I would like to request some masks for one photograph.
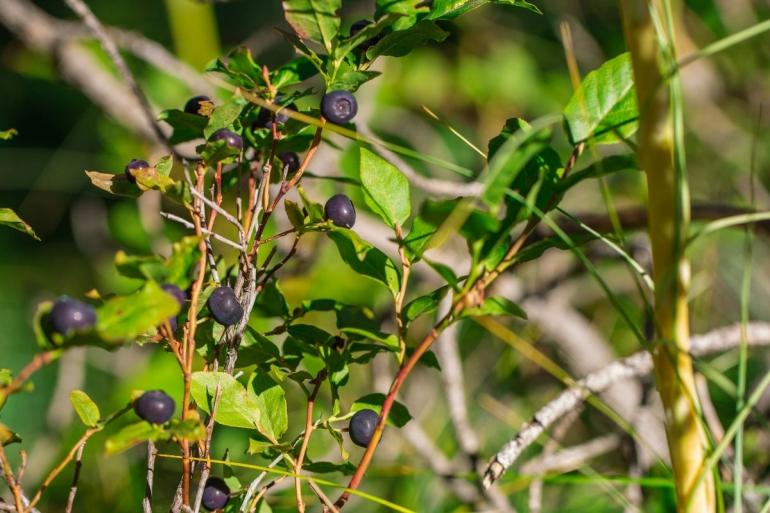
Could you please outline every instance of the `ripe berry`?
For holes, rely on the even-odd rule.
[[[296,152],[284,152],[279,155],[279,158],[283,164],[283,165],[286,170],[288,175],[292,175],[299,169],[300,165],[300,158]]]
[[[365,409],[357,412],[351,419],[349,425],[349,435],[352,441],[357,445],[361,447],[367,447],[371,440],[376,426],[379,421],[379,415],[374,411],[369,409]]]
[[[351,228],[354,226],[356,219],[356,212],[353,204],[349,198],[343,194],[338,194],[331,197],[326,203],[324,209],[324,215],[327,220],[331,220],[333,224],[340,227]]]
[[[49,315],[52,330],[57,333],[64,335],[68,335],[72,332],[86,330],[92,328],[96,322],[96,313],[94,309],[91,305],[69,298],[61,298],[54,303]]]
[[[357,102],[355,98],[349,91],[341,90],[327,92],[322,99],[321,110],[324,117],[329,121],[336,124],[343,124],[347,123],[353,119],[357,113],[358,109]]]
[[[161,286],[163,290],[173,296],[177,301],[180,307],[183,308],[185,304],[187,298],[186,293],[177,286],[172,284],[165,284]],[[170,317],[168,320],[170,328],[172,332],[176,332],[178,327],[177,317]]]
[[[223,325],[228,326],[238,323],[242,318],[244,314],[244,310],[238,301],[234,291],[231,287],[225,286],[220,286],[214,290],[208,300],[207,304],[210,312],[216,321]]]
[[[139,398],[134,401],[134,410],[138,417],[153,424],[163,424],[169,421],[173,415],[175,407],[175,403],[173,399],[161,390],[154,390],[143,393]]]
[[[213,511],[221,509],[225,507],[229,500],[230,490],[226,483],[221,478],[215,477],[209,477],[205,484],[202,499],[202,504],[205,509],[209,511]]]
[[[289,120],[289,116],[283,111],[286,109],[296,110],[296,104],[290,104],[277,113],[265,108],[261,109],[253,126],[254,129],[266,128],[271,129],[273,118],[275,118],[276,123],[279,127],[284,124]],[[281,101],[278,97],[275,101]]]
[[[210,97],[204,95],[200,95],[192,98],[187,101],[184,108],[184,112],[196,115],[203,116],[207,115],[210,108],[207,104],[214,105]]]
[[[172,284],[163,284],[161,287],[163,290],[171,295],[176,299],[180,306],[180,307],[184,307],[185,302],[187,298],[186,293],[177,286]]]
[[[138,159],[133,159],[125,166],[124,171],[125,175],[129,182],[134,183],[136,182],[136,178],[134,176],[131,171],[145,169],[150,167],[149,163],[146,161]]]
[[[227,129],[223,128],[224,129],[217,130],[209,139],[209,141],[213,142],[222,140],[226,142],[227,146],[239,150],[243,149],[243,141],[241,137],[237,134]]]

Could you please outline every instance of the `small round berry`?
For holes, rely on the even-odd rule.
[[[234,291],[231,287],[225,286],[220,286],[214,290],[208,300],[207,304],[210,312],[216,321],[225,326],[233,325],[241,321],[244,314],[244,310],[238,301]]]
[[[358,109],[357,102],[355,98],[349,91],[341,90],[327,92],[322,98],[321,109],[323,116],[329,121],[336,124],[343,124],[347,123],[353,119],[357,113]]]
[[[205,509],[209,511],[219,510],[225,507],[229,500],[230,490],[226,483],[221,478],[215,477],[209,477],[205,484],[202,499],[202,504]]]
[[[239,150],[243,149],[243,139],[237,134],[233,132],[228,129],[222,128],[224,129],[217,130],[209,139],[209,141],[214,142],[222,140],[226,142],[227,146]]]
[[[371,440],[377,424],[379,421],[379,416],[375,411],[368,409],[357,411],[351,419],[349,425],[349,435],[353,443],[361,447],[367,447]]]
[[[134,401],[134,410],[138,417],[153,424],[164,424],[172,418],[175,408],[175,403],[173,399],[164,392],[160,390],[154,390],[143,393],[139,398]]]
[[[184,112],[191,114],[202,116],[205,116],[208,110],[203,108],[206,107],[210,108],[207,104],[214,105],[210,97],[204,95],[200,95],[192,98],[187,101],[184,108]]]
[[[69,298],[61,298],[54,303],[49,315],[52,330],[62,335],[67,335],[73,332],[87,330],[93,327],[96,322],[96,314],[95,310],[91,305]]]
[[[283,165],[286,170],[288,175],[293,175],[299,169],[301,165],[299,155],[295,152],[284,152],[279,155],[279,158],[283,164]]]
[[[324,209],[324,214],[326,219],[332,221],[333,224],[340,227],[351,228],[354,226],[356,219],[356,212],[353,204],[349,198],[343,194],[338,194],[331,197],[326,203]]]
[[[138,159],[133,159],[125,166],[124,171],[125,175],[129,182],[134,183],[136,182],[136,179],[132,173],[132,171],[137,170],[146,169],[150,167],[149,163],[147,161]]]
[[[187,297],[186,293],[181,289],[177,286],[173,284],[168,283],[161,286],[162,290],[173,296],[177,301],[180,307],[184,307]]]

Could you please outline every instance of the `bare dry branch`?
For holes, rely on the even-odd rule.
[[[516,436],[510,441],[494,456],[484,472],[483,485],[487,487],[494,483],[517,459],[525,448],[535,441],[545,430],[564,415],[583,403],[588,395],[601,393],[618,381],[648,374],[652,369],[652,360],[649,352],[643,351],[615,362],[600,370],[590,374],[563,392],[555,399],[540,409],[522,428]],[[731,325],[691,339],[691,354],[696,357],[735,348],[740,341],[740,325]],[[762,346],[770,344],[770,323],[757,322],[747,325],[749,346]]]

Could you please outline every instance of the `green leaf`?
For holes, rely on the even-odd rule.
[[[380,414],[386,396],[381,393],[372,393],[360,398],[355,401],[351,407],[351,412],[355,412],[364,409],[371,409]],[[412,419],[412,417],[405,405],[395,400],[388,415],[388,422],[398,427],[402,427]]]
[[[489,3],[501,5],[507,5],[524,8],[541,15],[541,11],[532,3],[522,0],[433,0],[433,4],[429,18],[432,19],[451,19],[481,6]]]
[[[195,372],[192,376],[191,394],[194,401],[203,411],[210,413],[213,400],[219,387],[220,397],[214,421],[222,425],[241,428],[254,429],[260,422],[260,406],[255,396],[247,391],[245,387],[232,376],[224,372]]]
[[[405,176],[393,165],[375,153],[362,146],[360,150],[360,178],[364,194],[364,198],[368,206],[391,227],[400,226],[409,218],[411,211],[411,202],[409,182]]]
[[[254,308],[269,317],[278,317],[287,318],[289,315],[289,306],[276,280],[272,280],[265,285],[255,301]]]
[[[4,225],[27,234],[28,235],[39,241],[40,239],[36,234],[30,225],[25,222],[12,210],[8,208],[0,208],[0,225]]]
[[[318,70],[314,64],[305,56],[300,56],[291,60],[274,71],[271,78],[272,85],[277,89],[281,89],[287,86],[297,84],[309,79],[318,74]]]
[[[164,282],[176,285],[183,290],[187,289],[192,281],[192,271],[200,259],[200,255],[199,240],[197,236],[187,236],[172,245],[172,254],[165,263],[167,273]]]
[[[342,463],[324,462],[319,462],[305,463],[302,468],[307,471],[319,474],[334,473],[336,472],[345,475],[351,475],[356,471],[356,466],[347,461]]]
[[[145,256],[127,255],[124,251],[118,250],[115,255],[114,264],[119,274],[129,278],[147,280],[154,280],[160,282],[165,281],[167,271],[163,261],[160,257],[154,255],[150,256]]]
[[[248,392],[255,398],[259,414],[257,425],[258,431],[272,441],[280,440],[281,436],[286,432],[288,425],[288,418],[287,405],[283,388],[272,377],[265,373],[258,371],[251,376]]]
[[[11,128],[3,131],[0,131],[0,140],[9,140],[18,135],[18,131],[15,129]]]
[[[101,415],[98,407],[88,395],[84,391],[78,390],[73,390],[70,394],[70,399],[74,408],[84,425],[88,427],[95,427],[98,425]]]
[[[416,48],[431,42],[440,42],[445,40],[449,35],[449,33],[440,28],[435,22],[427,20],[423,20],[405,30],[401,30],[387,34],[375,45],[366,52],[367,57],[371,60],[382,55],[400,57],[406,55]]]
[[[233,96],[230,100],[217,106],[214,110],[208,123],[203,133],[205,138],[209,138],[217,131],[221,129],[230,127],[238,118],[246,105],[246,101],[240,96]]]
[[[640,166],[633,155],[610,155],[580,170],[571,172],[568,176],[558,182],[556,187],[559,192],[567,191],[579,183],[587,179],[594,178],[628,170],[639,170]]]
[[[330,90],[346,90],[354,92],[363,84],[381,75],[381,72],[373,71],[349,71],[339,75],[329,87]]]
[[[446,295],[449,290],[449,286],[445,286],[440,288],[439,288],[428,294],[417,298],[408,303],[404,308],[403,312],[407,322],[410,323],[420,316],[435,312],[441,301]]]
[[[228,54],[226,61],[226,66],[232,79],[233,78],[239,83],[250,89],[259,86],[264,85],[264,80],[262,74],[262,68],[255,62],[250,49],[246,47],[239,47]]]
[[[570,140],[573,145],[591,138],[598,143],[611,143],[627,138],[633,134],[638,127],[638,114],[631,61],[627,52],[606,62],[596,70],[589,73],[583,80],[580,86],[569,101],[563,112]]]
[[[359,238],[357,234],[349,230],[333,229],[327,233],[336,245],[342,259],[355,272],[372,278],[384,284],[394,296],[399,292],[401,277],[400,270],[393,261],[377,248]]]
[[[0,445],[5,446],[15,443],[19,443],[22,441],[21,437],[7,426],[0,421]]]
[[[534,157],[546,148],[550,133],[545,129],[550,123],[550,119],[542,119],[533,126],[518,118],[508,119],[501,134],[490,142],[490,150],[491,154],[487,173],[484,179],[484,190],[482,194],[482,201],[494,211],[498,209],[506,191],[529,162]]]
[[[285,208],[287,217],[292,225],[295,229],[299,229],[303,227],[305,221],[305,217],[298,205],[298,204],[290,200],[286,199],[284,202],[284,208]]]
[[[174,129],[169,140],[169,144],[178,144],[201,138],[203,137],[203,132],[208,122],[208,117],[184,112],[176,109],[162,111],[158,120],[165,121]]]
[[[206,429],[199,419],[190,418],[185,420],[177,419],[173,419],[166,428],[166,436],[177,440],[199,441],[205,439],[206,435]]]
[[[494,296],[485,299],[483,303],[479,306],[463,310],[460,317],[489,316],[513,316],[527,319],[527,314],[523,309],[515,303],[505,298],[498,296]]]
[[[340,19],[336,12],[343,6],[341,0],[283,0],[283,6],[286,20],[300,38],[310,40],[322,44],[328,53],[332,51],[340,26]]]
[[[108,455],[113,455],[121,452],[140,443],[150,441],[156,441],[164,437],[164,431],[162,427],[145,421],[141,421],[123,427],[119,432],[109,438],[106,442],[105,449]]]
[[[101,338],[108,342],[121,342],[130,340],[152,329],[167,319],[177,314],[181,308],[174,297],[161,289],[159,285],[152,281],[148,281],[139,291],[128,296],[120,296],[109,299],[97,309],[97,320],[96,329]]]
[[[393,30],[404,30],[414,25],[417,21],[420,15],[425,14],[429,9],[425,6],[425,2],[421,2],[413,0],[376,0],[376,9],[374,18],[379,22],[386,15],[391,15],[394,21],[393,26]]]

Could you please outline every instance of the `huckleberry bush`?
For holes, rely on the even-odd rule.
[[[597,236],[587,232],[573,240],[560,232],[534,236],[543,217],[558,207],[571,188],[589,178],[637,167],[633,158],[613,156],[605,163],[572,170],[587,142],[619,142],[633,135],[638,121],[628,54],[612,59],[588,76],[561,115],[529,121],[511,116],[485,149],[483,169],[467,170],[458,164],[425,157],[412,149],[360,133],[358,88],[381,75],[373,66],[381,57],[401,58],[420,45],[440,43],[449,37],[449,21],[482,4],[499,3],[538,12],[528,1],[378,1],[370,22],[341,19],[341,0],[284,0],[285,18],[294,31],[282,33],[297,56],[274,68],[258,63],[247,48],[238,48],[213,62],[207,71],[226,84],[215,98],[194,96],[180,109],[166,110],[160,118],[172,131],[168,141],[177,151],[153,161],[132,160],[121,173],[86,171],[94,186],[114,195],[134,198],[155,190],[173,213],[166,218],[191,230],[164,255],[116,255],[116,271],[141,283],[131,295],[113,295],[107,290],[39,304],[34,321],[43,364],[80,345],[112,350],[134,343],[171,354],[175,361],[181,393],[172,397],[162,390],[138,391],[125,397],[127,407],[105,416],[84,392],[73,395],[73,405],[90,432],[106,431],[106,453],[115,454],[141,444],[153,455],[162,444],[163,473],[174,471],[174,505],[232,512],[262,509],[273,475],[261,481],[240,480],[236,451],[212,454],[212,439],[221,431],[242,438],[251,458],[297,480],[296,508],[304,511],[307,500],[331,508],[314,488],[312,500],[303,495],[303,477],[326,473],[349,490],[330,500],[341,510],[376,460],[383,433],[403,427],[412,416],[396,397],[416,365],[441,371],[430,348],[442,332],[459,320],[492,316],[522,318],[523,310],[510,299],[490,293],[491,286],[503,274],[553,248],[572,248]],[[389,298],[387,305],[375,312],[366,304],[345,303],[327,296],[289,304],[281,289],[286,269],[302,269],[302,261],[321,241],[335,249],[335,257]],[[483,187],[474,199],[414,193],[395,153],[464,174]],[[388,392],[355,397],[348,390],[355,367],[370,367],[375,357],[388,358],[398,370]],[[456,269],[433,260],[430,253],[450,235],[464,240],[470,264]],[[335,152],[344,144],[355,163],[352,177],[316,160],[319,148]],[[308,457],[307,447],[313,437],[326,437],[340,449],[322,459]],[[411,271],[416,264],[428,268],[440,285],[427,292]],[[26,390],[9,375],[1,390],[3,401]],[[554,146],[553,136],[562,121],[569,148]],[[140,420],[112,424],[132,408]],[[366,227],[375,222],[388,237],[375,238]]]

